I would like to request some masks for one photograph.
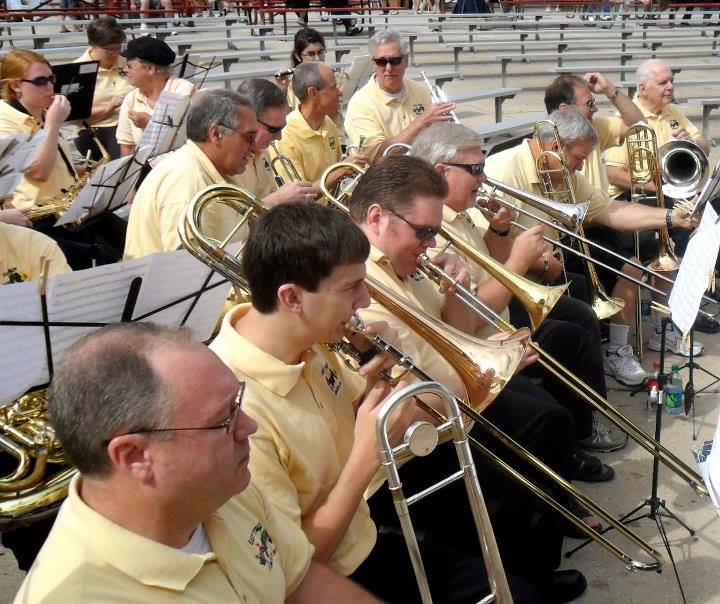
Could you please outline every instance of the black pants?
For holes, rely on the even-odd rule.
[[[454,549],[441,545],[421,542],[420,547],[433,601],[454,604],[475,603],[490,592],[483,561],[478,558],[463,554]],[[403,537],[395,533],[380,533],[376,544],[368,557],[350,577],[383,600],[398,603],[420,602],[420,595]],[[543,601],[535,589],[517,577],[508,574],[508,580],[515,604],[539,604]],[[457,529],[448,525],[449,533]]]
[[[120,156],[120,148],[116,138],[116,126],[109,126],[107,127],[93,127],[95,135],[100,142],[105,148],[111,159],[118,159]],[[82,129],[75,140],[75,144],[78,150],[83,157],[87,156],[88,151],[92,152],[90,158],[94,161],[99,161],[102,156],[93,137],[93,133],[87,129]]]
[[[543,349],[569,369],[596,392],[606,399],[607,393],[602,358],[601,337],[599,324],[596,314],[587,303],[566,295],[561,297],[534,335],[534,339]],[[581,439],[590,436],[592,425],[592,407],[580,397],[575,394],[550,372],[536,363],[523,370],[525,375],[542,378],[544,389],[569,410],[573,418],[576,439]],[[517,327],[530,326],[530,320],[525,310],[517,300],[513,299],[510,305],[511,322]]]

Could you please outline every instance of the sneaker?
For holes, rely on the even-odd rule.
[[[581,449],[590,451],[601,452],[609,452],[619,450],[626,446],[628,439],[627,434],[618,429],[616,429],[601,422],[595,413],[593,416],[591,436],[576,441],[576,446]]]
[[[149,28],[147,24],[148,23],[141,23],[140,27],[140,31],[147,32],[148,32]],[[145,34],[141,34],[144,35],[148,35],[146,32]]]
[[[603,364],[605,374],[614,377],[614,379],[622,384],[630,386],[634,386],[642,384],[648,377],[648,375],[634,355],[632,347],[628,344],[621,346],[611,343],[607,343],[603,345]]]
[[[665,339],[665,350],[682,356],[689,357],[690,353],[689,347],[683,340],[681,332],[671,322],[666,330]],[[661,344],[662,340],[659,327],[655,327],[651,337],[647,345],[650,350],[657,351],[661,351]],[[704,349],[704,345],[695,339],[693,346],[693,356],[701,356]]]

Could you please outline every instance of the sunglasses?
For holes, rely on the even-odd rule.
[[[269,133],[274,135],[279,133],[283,130],[283,126],[277,127],[279,126],[275,126],[265,123],[265,122],[258,119],[257,121],[267,129]]]
[[[474,164],[452,163],[447,163],[446,165],[463,169],[474,177],[478,177],[482,175],[484,171],[484,164],[480,164],[478,163]]]
[[[384,57],[372,58],[372,60],[377,66],[384,67],[388,65],[396,66],[400,65],[405,58],[404,54],[403,56],[388,57]]]
[[[423,227],[414,224],[398,213],[393,210],[387,209],[390,213],[403,221],[413,229],[416,237],[419,241],[425,241],[433,238],[440,233],[441,227]]]
[[[52,84],[54,85],[57,79],[55,75],[51,74],[50,76],[40,76],[33,79],[21,79],[21,82],[29,83],[35,86],[39,87],[43,87],[48,84]]]

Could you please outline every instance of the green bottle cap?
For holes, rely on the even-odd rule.
[[[678,372],[680,369],[680,365],[676,364],[672,364],[671,369],[672,372]]]

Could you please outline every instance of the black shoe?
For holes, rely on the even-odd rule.
[[[349,36],[354,36],[358,35],[362,33],[362,28],[354,27],[352,28],[346,29],[345,35]]]
[[[581,595],[587,589],[587,582],[583,574],[577,570],[572,569],[563,571],[554,571],[549,583],[543,591],[547,601],[555,604],[559,604],[572,601]]]
[[[693,326],[693,330],[708,334],[714,334],[720,332],[720,322],[717,321],[704,315],[698,315]]]

